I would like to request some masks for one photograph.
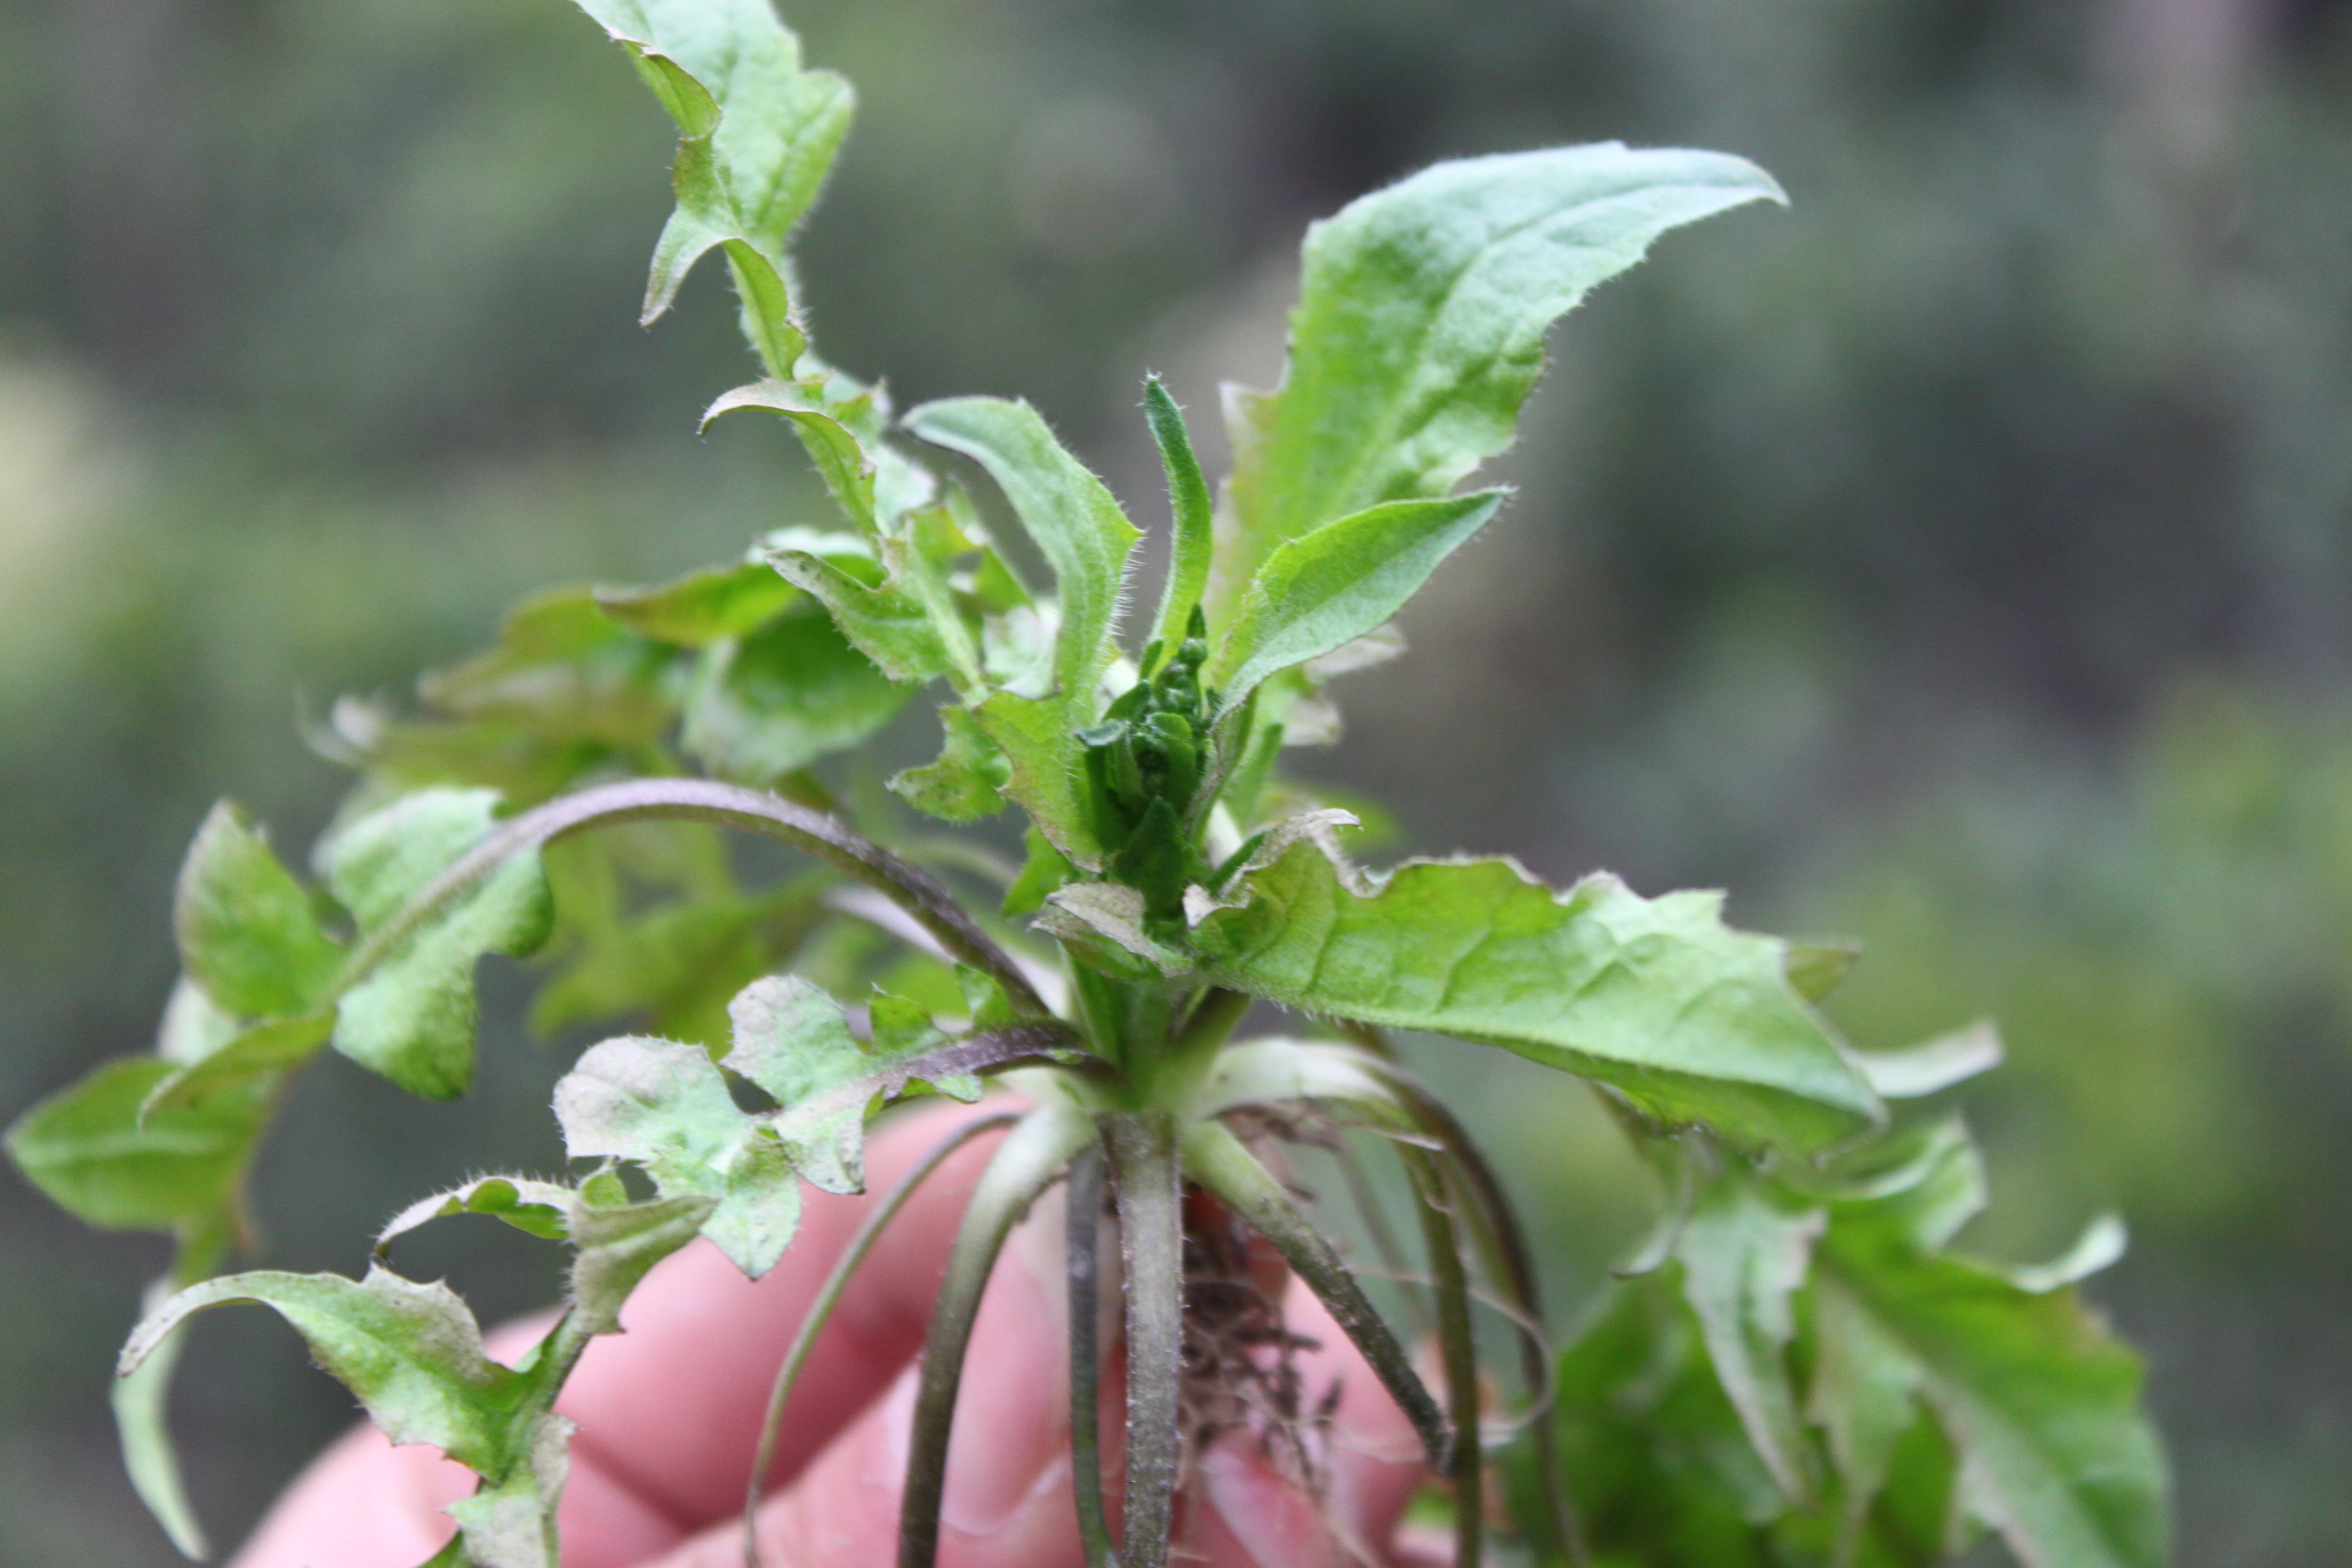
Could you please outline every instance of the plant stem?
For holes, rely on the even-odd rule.
[[[1590,1552],[1559,1455],[1557,1429],[1550,1410],[1553,1394],[1550,1351],[1540,1335],[1544,1321],[1539,1281],[1523,1229],[1495,1171],[1450,1108],[1400,1067],[1384,1075],[1421,1127],[1444,1145],[1448,1168],[1484,1219],[1485,1238],[1493,1243],[1489,1268],[1508,1300],[1526,1322],[1521,1338],[1521,1372],[1535,1415],[1533,1437],[1539,1489],[1552,1535],[1573,1568],[1587,1568]],[[1387,1057],[1384,1037],[1374,1047]]]
[[[1105,1133],[1116,1180],[1123,1257],[1127,1354],[1126,1473],[1121,1561],[1125,1568],[1164,1568],[1167,1559],[1180,1454],[1179,1401],[1181,1392],[1183,1291],[1181,1180],[1173,1118],[1163,1112],[1132,1112],[1105,1117]]]
[[[814,1298],[788,1350],[771,1390],[747,1487],[744,1523],[744,1551],[747,1568],[761,1568],[755,1518],[773,1465],[774,1452],[788,1400],[816,1340],[849,1283],[884,1230],[921,1185],[956,1151],[976,1138],[1018,1121],[1018,1113],[1006,1112],[982,1117],[964,1124],[939,1141],[906,1172],[864,1220]]]
[[[1100,1375],[1098,1246],[1104,1179],[1102,1150],[1097,1147],[1083,1150],[1070,1165],[1066,1187],[1066,1271],[1068,1290],[1071,1437],[1075,1507],[1087,1568],[1119,1568],[1119,1558],[1113,1548],[1102,1489],[1099,1390]]]
[[[1449,1477],[1454,1488],[1455,1562],[1458,1568],[1480,1568],[1483,1556],[1484,1470],[1479,1389],[1468,1280],[1446,1185],[1435,1160],[1424,1150],[1400,1145],[1400,1152],[1413,1181],[1435,1288],[1439,1339],[1445,1378],[1448,1412],[1454,1435]]]
[[[1182,1152],[1185,1171],[1232,1208],[1279,1250],[1294,1271],[1311,1287],[1358,1348],[1420,1434],[1432,1468],[1447,1470],[1453,1440],[1445,1419],[1403,1349],[1328,1242],[1263,1164],[1220,1121],[1194,1123],[1185,1133]]]
[[[993,1266],[1011,1229],[1074,1155],[1097,1139],[1092,1119],[1072,1108],[1048,1105],[1026,1113],[998,1149],[974,1191],[953,1244],[923,1354],[902,1505],[898,1560],[901,1568],[935,1568],[949,1444],[962,1365],[979,1304]]]
[[[954,958],[997,979],[1015,1011],[1034,1018],[1051,1013],[1013,961],[933,875],[902,860],[829,815],[767,793],[707,780],[652,778],[598,786],[558,798],[506,822],[440,874],[390,920],[358,945],[338,978],[337,993],[356,984],[426,920],[471,889],[511,855],[592,828],[642,820],[696,820],[750,831],[790,844],[845,875],[875,887],[931,932]]]

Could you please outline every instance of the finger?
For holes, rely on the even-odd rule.
[[[1323,1497],[1311,1497],[1252,1433],[1229,1433],[1195,1462],[1196,1501],[1186,1512],[1186,1546],[1217,1568],[1302,1568],[1391,1562],[1390,1547],[1410,1497],[1426,1476],[1419,1436],[1352,1343],[1306,1286],[1293,1280],[1284,1296],[1285,1325],[1291,1332],[1316,1341],[1316,1348],[1298,1353],[1302,1410],[1318,1410],[1327,1398],[1337,1398],[1324,1448]]]
[[[1080,1568],[1083,1558],[1077,1537],[1068,1446],[1066,1315],[1059,1198],[1046,1202],[1014,1233],[975,1318],[952,1430],[940,1535],[939,1568]],[[763,1559],[772,1568],[816,1568],[890,1562],[894,1557],[916,1391],[916,1369],[909,1365],[884,1399],[870,1406],[787,1487],[763,1505],[758,1523]],[[730,1521],[702,1533],[648,1568],[741,1568],[741,1523]]]
[[[574,1451],[687,1530],[738,1511],[772,1378],[816,1293],[873,1203],[956,1124],[984,1111],[942,1105],[917,1111],[878,1132],[868,1156],[868,1195],[845,1197],[810,1192],[798,1235],[778,1266],[754,1284],[711,1246],[693,1245],[660,1264],[632,1296],[623,1314],[626,1333],[594,1341],[555,1407],[580,1425]],[[952,1156],[893,1220],[838,1303],[806,1364],[779,1442],[774,1477],[789,1478],[883,1391],[920,1348],[952,1237],[966,1200],[996,1140],[985,1136]]]
[[[611,1568],[641,1560],[739,1507],[770,1379],[813,1296],[875,1199],[809,1193],[800,1233],[782,1263],[755,1286],[700,1242],[658,1266],[624,1309],[627,1333],[595,1341],[557,1406],[580,1425],[561,1512],[571,1568]],[[840,1302],[797,1389],[774,1473],[789,1477],[890,1383],[919,1347],[949,1238],[992,1140],[984,1137],[949,1160],[900,1213]],[[445,1542],[453,1528],[441,1509],[472,1491],[472,1474],[426,1447],[394,1448],[370,1427],[331,1446],[284,1494],[236,1560],[236,1568],[296,1568],[327,1560],[342,1568],[410,1568]],[[986,1112],[944,1106],[925,1108],[879,1129],[869,1150],[869,1190],[884,1192],[960,1120]],[[543,1312],[490,1334],[490,1353],[510,1363],[543,1335],[553,1316]]]

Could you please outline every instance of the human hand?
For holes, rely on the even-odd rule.
[[[880,1130],[869,1151],[869,1196],[810,1195],[797,1241],[768,1277],[751,1284],[701,1241],[659,1265],[624,1309],[627,1333],[594,1341],[556,1407],[579,1424],[560,1512],[567,1568],[741,1568],[743,1492],[771,1378],[813,1297],[870,1206],[959,1119],[980,1113],[946,1105],[916,1112]],[[917,1356],[961,1207],[998,1137],[990,1134],[956,1152],[886,1229],[817,1341],[788,1408],[758,1529],[767,1568],[878,1568],[893,1561]],[[1057,1194],[1014,1234],[978,1313],[956,1412],[941,1533],[940,1568],[1081,1568],[1068,1449],[1066,1303]],[[1247,1436],[1229,1435],[1200,1457],[1180,1505],[1180,1552],[1216,1568],[1317,1568],[1424,1561],[1393,1546],[1403,1506],[1423,1472],[1413,1429],[1312,1297],[1293,1284],[1284,1307],[1292,1329],[1321,1343],[1300,1357],[1310,1409],[1338,1382],[1326,1494],[1320,1506],[1284,1477]],[[367,1427],[336,1443],[286,1491],[233,1568],[416,1568],[453,1533],[443,1508],[470,1491],[471,1474],[426,1447],[395,1448]],[[546,1315],[492,1333],[491,1354],[512,1362],[548,1327]],[[1106,1480],[1116,1486],[1116,1407],[1105,1407]]]

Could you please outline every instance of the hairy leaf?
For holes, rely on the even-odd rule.
[[[179,1293],[140,1323],[122,1352],[119,1372],[134,1373],[177,1324],[194,1312],[231,1303],[263,1304],[276,1310],[302,1334],[318,1364],[348,1386],[394,1444],[429,1443],[483,1476],[502,1475],[513,1459],[514,1419],[530,1399],[530,1380],[486,1357],[476,1321],[460,1299],[443,1284],[419,1285],[377,1266],[361,1282],[330,1274],[300,1275],[266,1270],[208,1280]]]
[[[1876,1097],[1784,979],[1781,944],[1723,926],[1718,894],[1680,893],[1645,901],[1612,877],[1597,874],[1558,894],[1506,860],[1407,863],[1380,884],[1352,883],[1311,840],[1247,876],[1248,905],[1210,913],[1194,932],[1207,979],[1302,1010],[1485,1041],[1611,1085],[1649,1113],[1668,1121],[1705,1121],[1736,1140],[1815,1150],[1850,1136],[1881,1115]]]
[[[385,945],[372,970],[342,997],[332,1044],[337,1050],[419,1095],[447,1099],[463,1092],[471,1078],[476,1017],[475,964],[485,953],[525,956],[546,938],[552,905],[535,846],[523,846],[479,882],[396,926],[396,917],[492,830],[497,797],[486,790],[430,789],[404,797],[341,830],[324,850],[328,884],[358,921],[363,938]]]
[[[167,1230],[186,1222],[205,1220],[231,1203],[268,1106],[266,1083],[236,1085],[197,1104],[161,1109],[141,1120],[141,1109],[151,1092],[173,1072],[171,1064],[153,1056],[135,1056],[108,1062],[77,1083],[32,1106],[6,1131],[6,1148],[24,1175],[53,1200],[88,1223],[106,1228]]]
[[[795,1167],[815,1186],[840,1193],[864,1190],[863,1143],[866,1114],[876,1098],[901,1090],[918,1061],[947,1042],[923,1011],[902,999],[879,994],[871,1004],[872,1039],[862,1044],[852,1034],[839,1003],[798,975],[758,980],[739,995],[730,1007],[734,1044],[723,1063],[772,1097],[781,1108],[772,1125]],[[977,1096],[977,1083],[942,1083],[969,1099]]]
[[[240,809],[225,801],[214,807],[197,835],[181,871],[175,907],[175,927],[185,971],[226,1011],[246,1018],[272,1018],[310,1011],[330,985],[345,955],[323,930],[308,894],[278,860],[263,835]]]
[[[688,700],[682,745],[719,777],[765,786],[816,760],[863,741],[893,717],[909,696],[820,614],[789,614],[746,636],[707,647]]]
[[[1610,143],[1444,162],[1351,204],[1308,232],[1300,301],[1290,320],[1290,359],[1278,391],[1241,397],[1228,407],[1235,465],[1227,496],[1233,542],[1223,594],[1237,594],[1270,551],[1322,523],[1386,501],[1443,496],[1474,467],[1509,444],[1519,409],[1540,375],[1545,330],[1595,285],[1637,262],[1653,239],[1672,227],[1760,198],[1782,199],[1770,176],[1736,156],[1681,150],[1632,150]]]
[[[668,1041],[623,1036],[591,1048],[557,1085],[554,1110],[573,1158],[605,1156],[627,1159],[645,1168],[666,1198],[699,1197],[717,1200],[702,1229],[740,1269],[755,1279],[775,1264],[797,1228],[801,1206],[800,1189],[784,1149],[766,1127],[737,1107],[720,1071],[701,1048]]]
[[[744,307],[746,331],[773,376],[791,375],[805,345],[787,296],[784,244],[791,229],[813,203],[849,122],[853,99],[847,83],[830,72],[801,70],[797,40],[779,22],[767,0],[581,0],[582,7],[622,44],[682,133],[672,177],[678,206],[657,243],[642,317],[649,322],[667,310],[687,272],[709,249],[725,246]]]
[[[932,763],[904,770],[887,781],[890,790],[924,813],[952,822],[972,822],[1004,810],[1006,803],[1003,792],[1012,779],[1010,765],[970,711],[957,707],[943,707],[937,712],[946,738],[940,756]]]
[[[687,1192],[644,1203],[629,1203],[618,1190],[605,1202],[593,1178],[566,1212],[565,1226],[576,1251],[570,1280],[572,1305],[584,1334],[620,1332],[619,1312],[629,1296],[651,1268],[701,1234],[710,1235],[716,1207],[724,1201],[706,1193]]]
[[[1437,500],[1389,502],[1322,525],[1274,550],[1248,586],[1233,624],[1204,679],[1230,708],[1270,675],[1334,652],[1380,627],[1420,588],[1437,565],[1495,514],[1507,492],[1492,490]]]
[[[927,441],[974,458],[993,477],[1056,573],[1061,619],[1054,669],[1062,704],[1080,725],[1091,721],[1097,685],[1116,651],[1112,638],[1130,552],[1140,536],[1105,486],[1062,447],[1043,420],[1027,403],[968,396],[925,404],[906,415],[907,427]]]
[[[551,1241],[568,1238],[568,1213],[574,1197],[572,1189],[556,1183],[520,1176],[495,1175],[476,1178],[449,1190],[421,1199],[399,1212],[377,1235],[375,1246],[380,1259],[394,1239],[437,1218],[469,1213],[492,1215],[525,1232]]]

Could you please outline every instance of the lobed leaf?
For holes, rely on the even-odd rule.
[[[1769,175],[1735,156],[1684,150],[1634,150],[1608,143],[1444,162],[1358,200],[1309,231],[1285,377],[1272,394],[1239,394],[1227,407],[1235,462],[1226,497],[1230,547],[1220,599],[1229,606],[1270,552],[1318,525],[1387,501],[1443,496],[1473,468],[1509,445],[1519,409],[1540,375],[1545,330],[1594,286],[1637,262],[1658,234],[1754,199],[1784,199]]]
[[[335,1275],[261,1271],[210,1279],[178,1293],[136,1327],[120,1357],[119,1374],[132,1375],[180,1322],[196,1312],[234,1302],[272,1307],[302,1334],[318,1364],[348,1386],[391,1442],[431,1444],[485,1477],[502,1475],[512,1463],[515,1419],[531,1398],[530,1380],[486,1356],[478,1324],[460,1299],[443,1284],[422,1285],[375,1266],[362,1282]]]
[[[691,267],[713,248],[724,247],[743,303],[747,335],[774,376],[791,376],[806,344],[788,299],[784,245],[791,229],[813,203],[849,123],[853,100],[848,84],[834,73],[800,69],[798,41],[780,24],[767,0],[581,0],[582,8],[625,48],[682,134],[672,176],[678,205],[657,243],[642,316],[648,323],[666,311]]]
[[[1866,1314],[1872,1326],[1856,1354],[1874,1358],[1864,1375],[1824,1389],[1817,1404],[1831,1433],[1844,1430],[1867,1468],[1847,1481],[1858,1489],[1884,1459],[1889,1384],[1913,1380],[1966,1461],[1973,1505],[1986,1514],[2027,1568],[2156,1568],[2167,1560],[2163,1455],[2140,1404],[2141,1366],[2066,1290],[2038,1293],[2021,1288],[1988,1269],[1917,1247],[1903,1225],[1851,1210],[1837,1214],[1821,1244],[1822,1269],[1847,1299],[1831,1311]],[[1838,1397],[1858,1394],[1865,1404],[1840,1407]]]
[[[945,737],[942,752],[934,762],[899,772],[886,782],[891,791],[924,813],[952,822],[970,822],[1001,812],[1007,804],[1003,792],[1011,781],[1011,766],[968,709],[945,706],[937,711]]]
[[[1243,879],[1249,903],[1207,914],[1193,933],[1206,980],[1300,1010],[1488,1042],[1612,1086],[1649,1114],[1670,1122],[1705,1121],[1737,1141],[1818,1150],[1852,1136],[1882,1115],[1877,1098],[1784,978],[1782,944],[1722,925],[1719,894],[1680,893],[1646,901],[1603,873],[1556,894],[1507,860],[1406,863],[1381,883],[1357,882],[1310,839]]]
[[[172,1064],[155,1056],[133,1056],[104,1063],[83,1080],[37,1103],[11,1124],[4,1139],[9,1154],[28,1179],[61,1207],[102,1229],[166,1229],[208,1219],[232,1204],[249,1156],[267,1114],[268,1085],[259,1081],[233,1086],[198,1103],[163,1108],[141,1117],[150,1094],[174,1072]]]
[[[1683,1291],[1696,1315],[1715,1371],[1754,1447],[1779,1486],[1792,1501],[1810,1501],[1816,1490],[1788,1355],[1796,1334],[1795,1301],[1808,1276],[1811,1252],[1827,1221],[1822,1209],[1788,1201],[1761,1184],[1732,1177],[1703,1187],[1680,1227],[1674,1253],[1682,1265]]]
[[[240,809],[225,801],[215,806],[198,832],[181,870],[175,903],[174,923],[184,969],[225,1011],[243,1018],[272,1018],[304,1013],[314,1008],[330,986],[345,955],[323,930],[309,895],[271,851],[266,838]]]
[[[445,1099],[462,1093],[471,1079],[477,1010],[474,965],[487,952],[521,957],[535,949],[548,933],[553,910],[536,845],[523,845],[479,881],[420,913],[409,906],[492,831],[497,798],[491,791],[436,788],[412,793],[349,825],[324,850],[328,885],[357,919],[371,967],[341,999],[332,1043],[337,1050],[417,1094]]]
[[[786,1151],[767,1127],[738,1108],[720,1071],[701,1047],[627,1036],[592,1047],[557,1085],[553,1104],[572,1158],[612,1157],[630,1160],[646,1170],[666,1198],[699,1198],[713,1201],[702,1230],[746,1274],[756,1279],[774,1265],[796,1230],[802,1205],[798,1183]]]

